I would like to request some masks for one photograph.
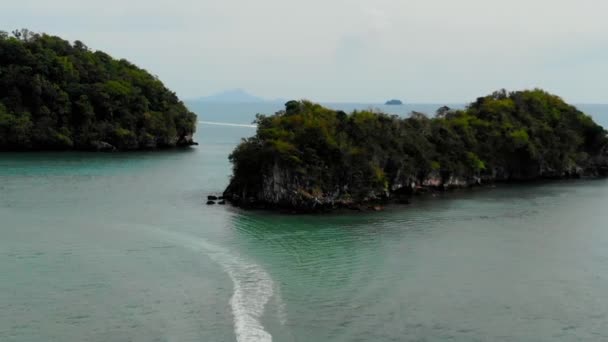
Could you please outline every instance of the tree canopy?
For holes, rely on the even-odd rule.
[[[37,34],[25,29],[8,33],[0,31],[0,150],[81,149],[93,149],[102,142],[123,150],[149,148],[158,148],[191,144],[197,117],[188,110],[175,94],[167,89],[159,79],[124,59],[118,60],[101,51],[93,51],[80,41],[71,43],[58,37],[45,34]]]
[[[594,171],[594,158],[604,153],[608,142],[606,131],[589,117],[561,99],[542,90],[507,92],[503,90],[478,99],[463,110],[453,110],[447,107],[440,108],[433,119],[421,113],[414,113],[407,118],[371,111],[355,111],[349,114],[329,109],[307,101],[292,101],[287,103],[285,110],[270,116],[258,115],[256,122],[258,126],[256,135],[243,141],[230,156],[234,170],[229,192],[254,197],[269,191],[263,188],[276,167],[289,171],[291,185],[318,198],[331,194],[360,200],[369,198],[371,194],[390,193],[413,183],[420,184],[433,175],[447,181],[451,176],[465,179],[514,180],[555,177]]]

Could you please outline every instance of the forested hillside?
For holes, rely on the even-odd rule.
[[[224,195],[238,205],[275,206],[302,209],[334,207],[407,196],[417,191],[432,188],[462,187],[487,182],[590,176],[607,174],[606,151],[608,144],[605,130],[586,115],[556,96],[541,90],[507,92],[503,90],[478,99],[463,110],[453,110],[443,106],[431,117],[415,112],[408,119],[371,111],[358,111],[348,114],[305,101],[292,101],[286,104],[286,109],[271,116],[257,116],[258,134],[240,143],[230,157],[234,167],[233,178]]]
[[[126,150],[158,148],[191,145],[197,117],[188,110],[175,94],[167,89],[160,80],[124,59],[118,60],[101,51],[94,51],[79,41],[71,43],[58,37],[21,30],[10,34],[0,31],[0,150],[66,150],[70,149],[87,150]]]

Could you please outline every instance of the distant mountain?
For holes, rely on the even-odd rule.
[[[198,101],[207,102],[224,102],[243,103],[262,102],[266,102],[267,100],[253,95],[248,93],[242,89],[231,89],[233,90],[228,90],[209,96],[197,98]]]

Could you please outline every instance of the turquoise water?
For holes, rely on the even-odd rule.
[[[197,140],[202,144],[190,150],[151,153],[105,154],[65,153],[0,154],[0,341],[443,341],[607,341],[608,297],[608,214],[604,208],[608,193],[608,180],[577,181],[478,189],[418,200],[409,206],[394,206],[381,213],[310,216],[286,216],[260,212],[245,212],[226,206],[204,206],[205,195],[223,190],[231,173],[227,156],[240,138],[253,134],[253,128],[200,124]],[[247,124],[256,111],[275,111],[264,104],[259,107],[240,105],[193,105],[204,120]],[[585,110],[606,126],[608,106],[593,106]]]

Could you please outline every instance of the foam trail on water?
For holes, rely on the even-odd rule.
[[[230,305],[233,313],[235,334],[238,342],[272,342],[272,336],[264,328],[260,321],[264,313],[266,305],[274,293],[273,281],[269,275],[261,266],[247,261],[223,248],[196,237],[162,230],[158,230],[159,234],[179,244],[197,251],[202,251],[227,272],[234,285],[234,291],[230,301]]]
[[[285,325],[287,322],[287,318],[286,307],[284,302],[282,299],[282,293],[280,284],[274,284],[273,293],[273,299],[276,306],[276,312],[277,318],[279,322],[281,325]]]
[[[217,122],[203,121],[199,121],[200,124],[211,125],[224,126],[243,127],[252,128],[256,128],[257,126],[258,125],[252,124],[241,124],[231,123]]]

